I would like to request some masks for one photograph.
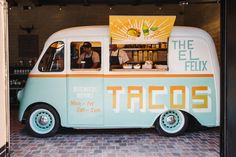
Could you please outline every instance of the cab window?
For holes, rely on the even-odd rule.
[[[60,72],[64,70],[64,42],[60,41],[59,41],[52,43],[48,48],[44,54],[40,62],[38,67],[39,71],[44,72]]]
[[[101,66],[101,42],[95,41],[73,41],[75,42],[71,42],[70,46],[71,54],[71,63],[70,65],[72,70],[85,70],[83,71],[89,70],[93,70],[97,71],[100,70]]]

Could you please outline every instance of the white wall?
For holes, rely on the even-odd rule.
[[[6,59],[7,56],[8,58],[8,44],[7,21],[6,10],[7,12],[6,4],[5,0],[0,0],[0,147],[4,146],[6,144],[8,137],[9,130],[8,129],[7,125],[8,117],[7,119],[8,113],[8,103],[7,105],[8,100],[7,96],[8,91],[7,70],[8,65]]]

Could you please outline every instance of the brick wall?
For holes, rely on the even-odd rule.
[[[209,33],[212,37],[215,43],[217,51],[218,58],[220,59],[220,46],[221,48],[220,41],[220,4],[203,4],[199,5],[195,4],[197,5],[189,5],[185,7],[185,13],[184,24],[187,26],[192,26],[201,28]]]
[[[151,5],[140,5],[136,6],[128,5],[114,5],[116,6],[100,5],[82,6],[80,5],[69,5],[62,7],[61,11],[59,10],[59,6],[50,6],[34,7],[30,10],[24,10],[20,7],[13,7],[9,12],[9,33],[10,55],[10,64],[14,64],[19,58],[18,51],[18,35],[27,34],[27,33],[19,28],[20,26],[27,27],[31,26],[33,24],[35,28],[31,34],[35,34],[39,35],[39,52],[40,52],[46,39],[53,33],[61,29],[75,26],[92,25],[108,25],[109,15],[164,15],[177,15],[176,25],[183,25],[184,21],[184,16],[180,14],[181,7],[174,5],[166,5],[161,7],[161,10],[159,6]]]

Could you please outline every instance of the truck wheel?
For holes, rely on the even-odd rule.
[[[183,134],[186,130],[188,126],[189,121],[188,119],[188,115],[185,113],[181,111],[177,110],[169,110],[161,114],[155,123],[155,127],[158,132],[162,135],[167,136],[177,136]]]
[[[47,105],[43,104],[39,104],[31,108],[27,117],[26,122],[26,126],[30,134],[36,137],[49,137],[54,135],[58,130],[60,125],[60,121],[58,113],[51,107]]]

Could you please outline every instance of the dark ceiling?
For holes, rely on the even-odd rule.
[[[7,0],[9,5],[10,6],[14,6],[27,4],[31,3],[36,6],[47,5],[59,5],[76,4],[88,6],[89,5],[99,4],[114,5],[122,4],[127,5],[133,5],[152,4],[156,5],[167,4],[175,4],[184,3],[193,4],[212,3],[217,3],[221,1],[219,0]]]

